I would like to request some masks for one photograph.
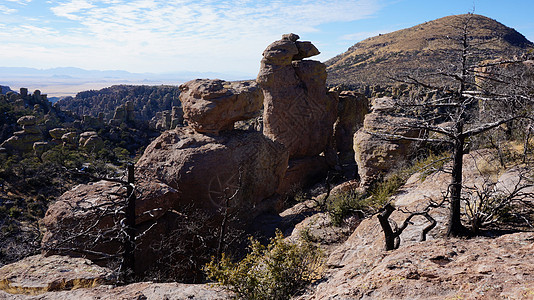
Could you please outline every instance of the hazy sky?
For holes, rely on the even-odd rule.
[[[261,0],[257,1],[247,0],[222,1],[208,0],[197,1],[123,0],[0,0],[0,66],[45,68],[70,66],[94,70],[124,70],[132,72],[144,72],[161,73],[177,71],[240,72],[254,77],[258,71],[262,52],[267,45],[280,38],[282,34],[292,32],[299,34],[302,40],[311,40],[322,53],[317,59],[323,61],[343,52],[350,46],[364,38],[405,28],[448,15],[466,13],[475,9],[475,13],[486,15],[518,30],[530,40],[534,40],[534,1],[530,0],[354,0]]]

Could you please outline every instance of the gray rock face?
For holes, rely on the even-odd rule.
[[[88,150],[97,152],[103,148],[105,144],[102,138],[98,136],[97,132],[92,131],[88,131],[81,134],[79,140],[78,144]]]
[[[182,104],[184,115],[184,119],[188,122],[188,126],[194,129],[198,132],[216,134],[223,130],[233,130],[235,121],[246,120],[257,116],[263,105],[263,95],[255,82],[251,81],[229,82],[221,80],[197,79],[185,83],[180,86],[181,91],[180,98]]]
[[[260,71],[256,80],[264,92],[264,134],[270,138],[281,143],[287,147],[291,157],[315,156],[324,151],[332,134],[333,126],[337,111],[337,97],[329,96],[326,89],[326,66],[318,61],[306,60],[301,59],[320,53],[310,42],[297,42],[298,36],[293,34],[289,34],[269,45],[263,53]]]
[[[351,91],[344,91],[339,94],[338,117],[334,126],[334,135],[337,151],[341,153],[352,152],[353,154],[353,137],[357,130],[363,126],[365,116],[369,111],[368,99],[362,94]]]

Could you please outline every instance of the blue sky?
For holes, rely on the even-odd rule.
[[[323,54],[315,58],[323,61],[343,52],[353,44],[368,37],[409,27],[448,15],[466,13],[475,9],[475,13],[488,16],[523,33],[528,39],[534,41],[534,0],[446,0],[318,0],[241,0],[225,1],[203,0],[199,1],[181,0],[170,1],[152,0],[39,0],[0,0],[0,66],[45,68],[60,67],[77,67],[94,70],[124,70],[132,72],[161,73],[183,71],[242,73],[252,77],[257,74],[262,52],[269,43],[280,38],[282,34],[292,32],[299,34],[302,40],[311,40]]]

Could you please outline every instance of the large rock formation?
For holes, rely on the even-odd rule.
[[[88,131],[80,134],[80,137],[78,143],[81,147],[83,147],[87,150],[93,152],[97,152],[103,148],[105,144],[104,143],[103,139],[99,136],[97,132],[93,131]]]
[[[228,230],[235,223],[250,225],[253,218],[265,211],[273,211],[276,204],[275,198],[270,198],[276,191],[288,165],[288,154],[284,146],[265,137],[262,133],[232,130],[233,122],[256,114],[261,106],[261,93],[253,83],[225,83],[219,80],[190,82],[184,86],[184,97],[191,97],[183,105],[189,109],[185,117],[192,128],[178,128],[165,132],[150,144],[136,166],[136,178],[135,229],[137,233],[135,257],[135,273],[152,272],[175,272],[173,278],[189,281],[200,280],[205,276],[199,269],[214,253],[221,241],[212,231],[220,229],[223,217],[230,215],[224,230]],[[125,187],[121,184],[103,181],[79,186],[63,195],[57,202],[50,206],[42,223],[46,229],[42,246],[51,253],[83,254],[95,259],[121,253],[124,235],[121,239],[121,213],[125,198]],[[80,137],[79,145],[84,146],[94,137],[94,132],[87,132]],[[194,128],[213,133],[219,135],[209,135],[198,132]],[[205,112],[207,117],[202,117],[201,112]]]
[[[15,263],[0,268],[0,299],[21,300],[67,300],[78,299],[82,300],[89,299],[148,299],[152,300],[165,299],[210,299],[214,300],[231,299],[233,295],[221,287],[217,287],[210,284],[191,284],[140,282],[127,285],[116,285],[116,275],[109,269],[98,266],[86,259],[55,255],[47,257],[36,255]]]
[[[331,137],[337,110],[337,97],[329,96],[326,89],[326,69],[325,65],[317,61],[303,59],[320,53],[310,42],[299,42],[297,34],[284,35],[282,39],[273,43],[264,51],[259,74],[256,80],[264,92],[264,134],[270,138],[283,144],[287,147],[291,157],[301,157],[318,155],[324,151]]]
[[[406,139],[388,138],[387,134],[414,138],[421,136],[421,130],[410,128],[408,124],[413,124],[418,120],[392,115],[393,99],[390,98],[380,98],[374,100],[371,113],[366,115],[363,126],[354,136],[354,144],[355,158],[358,168],[358,173],[363,186],[370,184],[381,175],[398,166],[408,158],[411,153],[414,142]],[[382,134],[381,136],[372,133],[377,133]]]
[[[423,216],[414,217],[400,236],[400,248],[392,251],[384,251],[384,235],[377,217],[364,219],[346,241],[335,249],[329,256],[324,280],[315,287],[313,291],[298,299],[447,299],[451,298],[478,299],[529,299],[534,281],[534,255],[533,232],[521,232],[493,237],[488,236],[468,239],[443,238],[446,234],[446,228],[449,211],[447,205],[432,209],[429,213],[437,222],[436,227],[429,232],[425,242],[420,242],[421,231],[429,224]],[[440,202],[450,183],[450,173],[439,171],[426,176],[422,181],[420,173],[415,173],[391,200],[397,209],[389,219],[391,223],[402,224],[411,211],[420,211],[429,204],[429,201]],[[484,179],[480,171],[480,165],[498,165],[498,159],[486,150],[478,151],[464,155],[464,165],[463,182],[469,190],[482,186]],[[496,179],[495,191],[513,191],[521,177],[517,166],[506,171]],[[532,187],[527,187],[523,192],[532,193]],[[444,169],[449,171],[452,165],[446,164]],[[532,198],[528,198],[527,203],[532,203]]]
[[[180,98],[183,107],[184,117],[188,122],[188,126],[194,129],[198,132],[206,133],[217,134],[222,130],[233,130],[235,121],[246,120],[256,116],[260,112],[263,102],[262,92],[254,81],[245,81],[229,82],[221,80],[197,79],[185,83],[180,86],[181,91]]]
[[[116,107],[113,117],[109,122],[110,125],[119,126],[123,123],[128,122],[132,123],[131,122],[135,121],[135,114],[134,105],[132,101],[127,101],[122,105],[120,105]]]

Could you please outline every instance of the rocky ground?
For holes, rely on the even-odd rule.
[[[468,239],[444,238],[447,209],[439,208],[431,213],[439,224],[429,234],[426,242],[418,242],[421,230],[425,225],[424,219],[417,219],[402,233],[400,248],[392,251],[384,251],[383,233],[376,217],[365,218],[353,232],[350,227],[335,228],[331,226],[327,215],[319,213],[309,216],[286,233],[294,237],[302,235],[303,231],[316,240],[324,244],[328,255],[327,266],[323,279],[315,283],[307,293],[296,298],[301,299],[534,299],[534,231],[500,234],[496,231],[488,232],[487,236]],[[1,286],[0,299],[99,299],[103,298],[124,299],[230,299],[231,295],[223,290],[210,285],[190,285],[174,283],[154,283],[146,282],[116,287],[109,284],[114,280],[103,268],[97,267],[84,260],[55,256],[46,259],[35,257],[0,269]],[[430,198],[438,199],[441,195],[441,189],[447,182],[447,174],[435,173],[421,181],[416,173],[394,198],[397,206],[409,211],[419,208]],[[483,152],[476,152],[466,157],[465,181],[473,183],[481,178],[475,175],[477,158],[489,157]],[[301,203],[280,215],[284,217],[310,214],[311,202]],[[504,185],[513,183],[514,169],[494,173]],[[397,210],[390,218],[399,223],[407,216]],[[5,291],[27,294],[10,294]]]

